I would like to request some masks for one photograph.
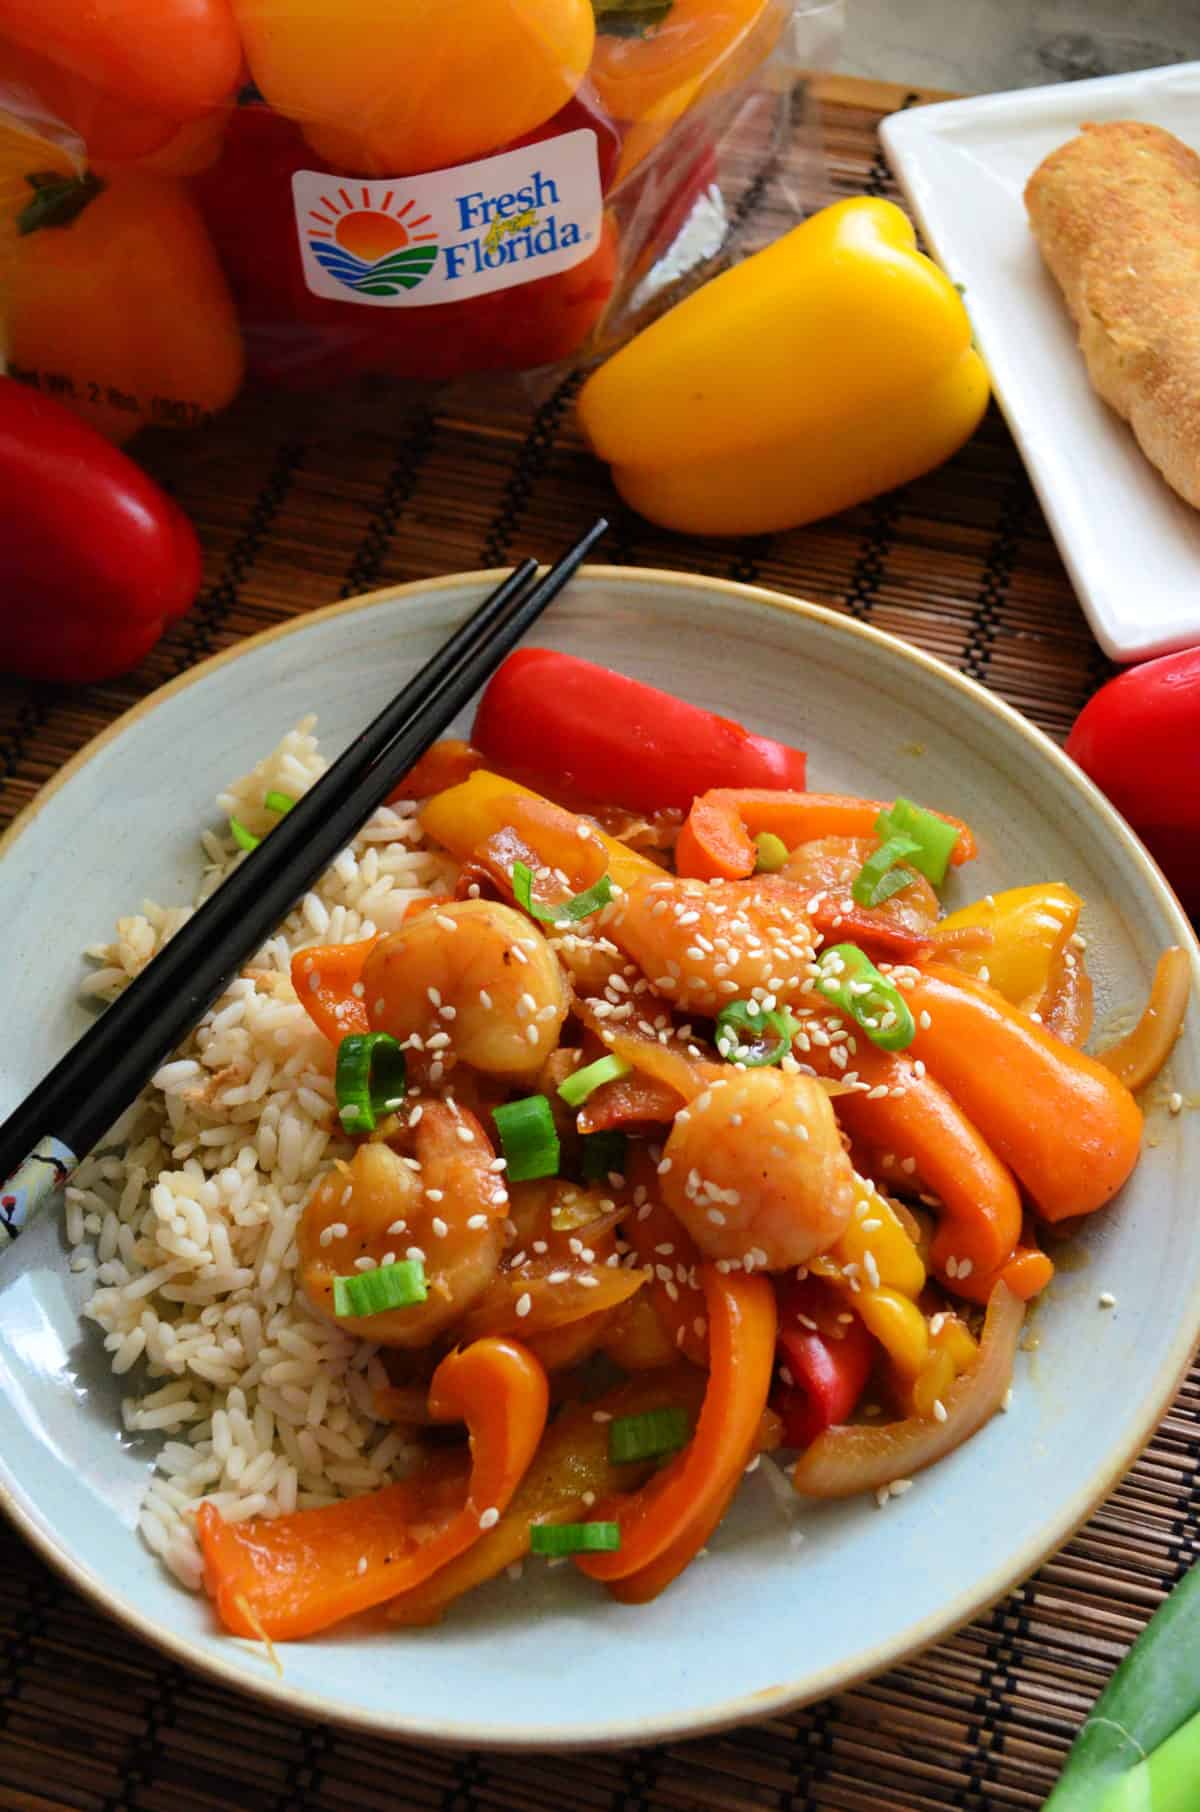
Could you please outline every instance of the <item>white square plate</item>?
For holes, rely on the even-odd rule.
[[[1073,136],[1084,122],[1135,119],[1159,125],[1200,151],[1200,61],[1132,74],[943,103],[892,115],[881,127],[882,144],[936,258],[963,287],[979,347],[990,368],[994,390],[1021,453],[1085,612],[1103,649],[1115,660],[1130,662],[1200,642],[1200,514],[1179,499],[1141,452],[1128,426],[1092,391],[1065,301],[1043,264],[1022,203],[1025,183],[1044,156]]]

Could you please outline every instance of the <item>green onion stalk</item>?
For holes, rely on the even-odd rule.
[[[1196,1567],[1177,1585],[1120,1664],[1085,1723],[1069,1756],[1062,1776],[1042,1812],[1196,1812],[1200,1805],[1200,1567]]]

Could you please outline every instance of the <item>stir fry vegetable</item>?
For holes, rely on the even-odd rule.
[[[1190,966],[1181,951],[1164,955],[1146,1016],[1125,1040],[1095,1057],[1079,1048],[1091,1016],[1077,895],[1059,882],[1015,888],[945,915],[937,890],[977,849],[967,825],[929,807],[796,791],[804,758],[606,674],[600,709],[566,735],[581,664],[529,650],[509,663],[481,709],[474,740],[432,751],[411,775],[422,831],[448,860],[434,895],[397,902],[384,931],[295,955],[291,982],[329,1053],[337,1139],[297,1229],[300,1280],[311,1309],[350,1339],[370,1340],[374,1413],[397,1420],[419,1451],[413,1476],[362,1497],[237,1524],[206,1503],[198,1520],[210,1592],[228,1629],[278,1638],[305,1635],[376,1604],[410,1627],[436,1621],[461,1595],[524,1558],[566,1559],[625,1604],[652,1600],[690,1564],[725,1514],[754,1453],[783,1441],[797,1492],[827,1499],[892,1489],[976,1434],[1007,1400],[1026,1305],[1055,1275],[1038,1226],[1102,1210],[1138,1160],[1143,1116],[1131,1093],[1166,1061],[1186,1006]],[[658,741],[624,734],[620,707],[657,712]],[[534,776],[591,810],[571,811],[506,774]],[[637,824],[650,802],[673,804],[676,818]],[[291,801],[267,797],[262,827]]]

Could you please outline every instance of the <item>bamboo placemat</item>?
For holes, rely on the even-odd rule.
[[[711,1740],[589,1757],[444,1756],[288,1720],[185,1673],[105,1619],[44,1567],[5,1524],[0,1535],[0,1806],[22,1812],[207,1812],[248,1805],[260,1812],[343,1812],[349,1807],[410,1812],[808,1812],[989,1812],[1040,1806],[1081,1718],[1122,1651],[1200,1548],[1200,1372],[1194,1372],[1144,1458],[1068,1548],[989,1614],[907,1666],[798,1714]],[[566,390],[531,411],[511,402],[463,410],[437,402],[414,405],[390,430],[336,443],[291,429],[264,407],[241,407],[204,436],[147,443],[143,454],[191,512],[206,546],[207,588],[199,606],[131,677],[82,691],[0,685],[0,824],[21,808],[68,757],[128,705],[207,654],[302,611],[380,584],[501,563],[527,548],[551,559],[612,494],[577,440]],[[991,687],[1057,736],[1107,669],[1087,630],[1010,439],[994,411],[962,454],[925,480],[812,528],[726,547],[679,541],[617,511],[605,559],[710,572],[807,596],[907,638]],[[823,142],[835,193],[894,193],[875,135],[881,115],[929,96],[841,78],[823,85]],[[790,169],[766,169],[751,204],[781,209]]]

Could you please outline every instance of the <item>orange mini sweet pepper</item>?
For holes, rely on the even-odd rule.
[[[579,420],[596,454],[611,465],[617,489],[632,507],[659,525],[686,533],[741,535],[795,527],[874,496],[937,466],[971,436],[987,404],[989,385],[961,298],[948,276],[916,249],[914,228],[901,210],[885,200],[862,196],[825,208],[763,251],[718,276],[658,319],[591,376],[579,398]]]

